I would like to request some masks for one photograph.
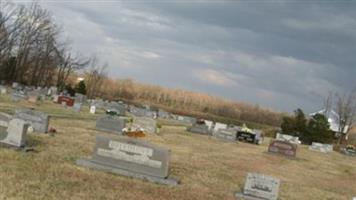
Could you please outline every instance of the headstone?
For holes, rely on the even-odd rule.
[[[135,117],[133,121],[132,126],[133,129],[141,128],[145,131],[143,132],[152,133],[156,133],[157,131],[157,124],[156,120],[148,117]]]
[[[290,143],[286,141],[274,140],[270,143],[270,144],[268,148],[268,152],[275,153],[290,157],[296,157],[297,145],[295,144]]]
[[[29,96],[28,101],[29,102],[35,104],[36,104],[38,100],[38,96]]]
[[[177,185],[179,181],[169,178],[169,170],[170,152],[168,149],[156,146],[144,141],[127,137],[118,136],[114,137],[98,136],[96,138],[96,145],[94,150],[94,154],[91,160],[87,160],[83,159],[77,160],[77,164],[83,166],[106,171],[118,174],[147,180],[158,183],[173,185]]]
[[[95,114],[96,112],[96,106],[91,106],[90,108],[90,112],[91,114]]]
[[[342,150],[341,148],[341,152],[346,155],[349,156],[354,156],[352,157],[356,156],[356,149],[347,148],[343,148]]]
[[[7,90],[6,87],[2,86],[0,86],[0,95],[6,95],[7,94]]]
[[[300,139],[299,141],[299,137],[296,137],[288,135],[277,133],[276,138],[276,140],[285,141],[295,144],[301,144]]]
[[[58,97],[60,96],[56,95],[51,96],[53,97],[53,101],[54,103],[58,103]]]
[[[23,120],[30,124],[30,125],[34,130],[35,132],[46,133],[47,133],[48,129],[49,121],[49,115],[41,112],[28,109],[23,109],[21,110],[16,110],[14,116],[14,118],[18,118]]]
[[[50,96],[53,95],[57,95],[58,91],[58,88],[54,86],[51,86],[48,91],[48,95]]]
[[[75,102],[78,103],[85,103],[87,99],[86,95],[80,94],[81,93],[76,93],[75,96]]]
[[[204,120],[205,124],[207,125],[209,130],[212,130],[214,123],[213,121],[208,120]]]
[[[262,131],[258,130],[252,130],[248,131],[238,128],[237,131],[237,139],[244,142],[256,144],[262,144],[262,143],[264,139]]]
[[[213,136],[218,139],[221,139],[227,141],[235,142],[237,139],[237,134],[236,130],[230,129],[221,129],[217,130],[217,131],[213,133]]]
[[[160,109],[158,111],[158,117],[164,119],[169,119],[170,117],[170,115],[167,111]]]
[[[74,99],[70,97],[66,96],[58,96],[58,103],[63,105],[63,103],[67,104],[65,105],[71,107],[74,105]]]
[[[13,90],[14,89],[18,88],[19,84],[17,82],[13,82],[12,85]]]
[[[212,134],[208,126],[204,124],[192,124],[194,125],[186,129],[189,131],[189,132],[201,134],[206,135],[210,135]]]
[[[146,110],[141,108],[139,108],[135,106],[130,106],[130,113],[134,115],[135,116],[139,117],[143,117],[147,114],[145,114]]]
[[[228,128],[227,124],[219,123],[218,122],[216,123],[215,124],[213,131],[216,132],[220,129],[227,129]]]
[[[324,153],[328,153],[333,151],[333,145],[327,144],[325,144],[313,142],[311,146],[309,146],[309,150],[317,151],[320,152]]]
[[[28,126],[29,126],[24,120],[18,119],[15,118],[10,121],[6,130],[5,132],[4,129],[0,129],[0,143],[3,144],[12,146],[17,147],[24,147],[26,142],[26,134]]]
[[[78,102],[74,103],[73,108],[74,111],[76,112],[80,112],[82,104],[83,103],[76,103]]]
[[[3,127],[8,127],[8,125],[10,121],[12,118],[12,116],[6,113],[0,112],[0,126]]]
[[[28,98],[25,92],[23,91],[14,91],[12,94],[11,99],[12,97],[12,101],[17,102]]]
[[[105,116],[97,119],[96,124],[96,129],[102,131],[113,133],[121,135],[122,133],[122,128],[123,130],[126,126],[127,119],[122,117],[114,116]]]
[[[244,188],[242,193],[237,193],[235,194],[236,198],[248,199],[253,200],[277,200],[279,192],[280,180],[273,177],[255,173],[248,173]]]

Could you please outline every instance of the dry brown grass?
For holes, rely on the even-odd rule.
[[[54,113],[61,118],[52,118],[49,124],[57,129],[58,133],[53,137],[47,135],[29,134],[29,142],[37,151],[30,153],[24,153],[5,148],[0,149],[0,199],[46,199],[116,199],[154,200],[159,199],[166,200],[170,199],[203,200],[234,200],[233,193],[240,190],[244,183],[247,172],[259,172],[281,179],[280,197],[287,200],[300,199],[306,200],[311,199],[342,199],[349,200],[356,195],[356,158],[347,157],[335,152],[328,154],[309,151],[306,146],[300,146],[297,155],[297,159],[288,159],[266,153],[267,144],[259,146],[241,143],[226,143],[200,135],[193,135],[186,132],[183,127],[164,126],[159,135],[149,135],[143,139],[158,145],[167,147],[172,150],[170,173],[174,176],[181,178],[182,184],[176,187],[164,186],[98,171],[88,169],[75,165],[75,160],[81,157],[90,157],[95,143],[95,136],[99,134],[106,134],[94,130],[95,123],[94,117],[88,114],[88,108],[80,114],[72,112],[67,112],[58,105],[50,103],[35,108]],[[25,103],[14,104],[2,99],[0,103],[0,109],[9,110],[19,106],[32,106]]]

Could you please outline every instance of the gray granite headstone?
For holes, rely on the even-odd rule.
[[[121,135],[122,133],[122,129],[126,127],[127,118],[115,116],[111,116],[107,115],[109,116],[104,116],[97,119],[96,124],[96,129],[102,131],[119,134]]]
[[[255,173],[248,173],[244,188],[242,193],[236,193],[235,197],[244,199],[267,200],[277,200],[278,198],[279,188],[280,184],[280,180],[273,177]]]
[[[27,92],[21,91],[14,91],[11,96],[12,101],[16,102],[27,99],[28,97],[26,93]]]
[[[83,103],[79,103],[75,102],[73,106],[74,107],[72,107],[75,112],[80,112],[82,104]]]
[[[213,137],[227,141],[235,142],[237,139],[237,131],[233,129],[218,129],[217,131],[213,133]]]
[[[316,151],[324,153],[328,153],[333,151],[333,145],[327,144],[325,144],[313,142],[311,146],[309,146],[309,150]]]
[[[288,135],[277,133],[276,138],[276,140],[282,141],[286,141],[294,144],[301,144],[300,139],[299,141],[299,137],[296,137]]]
[[[75,102],[78,103],[84,103],[88,100],[87,99],[86,95],[80,94],[81,93],[76,93],[74,99],[75,97]]]
[[[201,134],[206,135],[210,135],[212,134],[208,126],[204,124],[194,124],[194,125],[186,129],[189,131],[189,132]]]
[[[1,85],[0,86],[0,95],[4,95],[7,94],[7,90],[6,87],[5,87]]]
[[[86,160],[82,159],[77,161],[77,164],[88,167],[108,171],[114,173],[148,180],[159,183],[175,185],[178,183],[176,180],[168,178],[169,172],[170,151],[168,149],[157,146],[144,141],[127,137],[118,136],[114,137],[101,136],[97,136],[96,141],[96,145],[94,150],[94,154],[91,160]]]
[[[170,113],[167,112],[167,111],[160,109],[158,111],[158,117],[164,119],[169,119],[170,117]]]
[[[35,132],[46,133],[47,133],[48,129],[49,121],[49,115],[42,112],[32,110],[28,109],[24,109],[20,110],[17,110],[15,111],[14,118],[18,118],[23,120],[30,124],[30,125],[33,129]]]
[[[7,128],[5,132],[4,130],[6,129],[1,128],[0,131],[0,143],[16,147],[24,147],[26,142],[26,135],[27,129],[29,125],[24,120],[18,119],[11,119],[9,123]]]
[[[4,127],[8,127],[8,125],[12,117],[12,116],[6,113],[4,113],[0,112],[0,126]]]
[[[148,117],[135,117],[132,124],[132,128],[136,129],[139,128],[143,128],[144,131],[150,133],[156,133],[157,131],[157,124],[156,120]]]

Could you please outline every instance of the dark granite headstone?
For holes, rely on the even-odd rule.
[[[175,185],[178,184],[177,180],[168,178],[169,174],[169,168],[170,152],[168,149],[156,146],[144,141],[127,137],[118,136],[114,137],[97,136],[96,141],[96,145],[94,150],[94,154],[91,160],[78,160],[77,164],[88,167],[137,178],[145,179],[151,181],[159,183]]]
[[[270,144],[268,148],[268,152],[275,153],[290,157],[296,157],[297,145],[286,141],[273,140]]]

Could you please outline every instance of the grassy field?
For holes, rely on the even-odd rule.
[[[160,185],[84,168],[76,165],[75,160],[82,157],[90,158],[95,144],[95,136],[104,133],[94,130],[95,120],[99,115],[90,115],[86,107],[80,114],[49,102],[44,103],[40,106],[30,104],[25,102],[15,103],[10,102],[8,98],[0,96],[0,111],[10,112],[19,107],[33,107],[38,110],[44,111],[54,116],[50,122],[50,127],[56,128],[58,133],[54,136],[33,133],[29,134],[29,143],[35,150],[34,152],[26,153],[4,148],[0,148],[0,199],[10,200],[15,199],[46,199],[104,199],[167,200],[171,199],[188,200],[234,200],[233,193],[240,190],[243,186],[247,172],[258,172],[281,179],[280,199],[290,200],[297,199],[307,200],[312,199],[332,200],[337,199],[351,200],[356,194],[356,158],[347,157],[336,152],[325,154],[309,151],[307,146],[299,145],[296,159],[290,159],[266,153],[267,142],[260,146],[242,143],[225,143],[205,136],[189,134],[183,126],[164,126],[161,130],[159,135],[149,135],[144,139],[160,146],[168,147],[172,150],[170,174],[181,179],[181,184],[176,187]]]

